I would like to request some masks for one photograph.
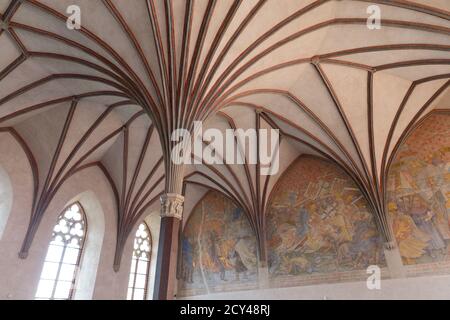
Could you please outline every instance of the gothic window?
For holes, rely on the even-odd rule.
[[[66,208],[58,218],[57,222],[53,229],[52,239],[49,245],[38,287],[36,294],[36,299],[67,300],[71,299],[73,296],[78,266],[79,266],[87,229],[86,217],[80,204],[74,203]]]
[[[151,251],[151,239],[150,232],[145,222],[142,222],[139,226],[135,236],[129,283],[128,285],[127,300],[145,300],[147,293],[149,271]]]

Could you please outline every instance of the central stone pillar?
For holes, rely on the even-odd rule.
[[[266,289],[270,287],[269,272],[269,270],[267,264],[260,264],[258,267],[258,278],[259,288],[262,289]]]
[[[177,287],[177,264],[179,236],[179,231],[182,219],[184,196],[174,193],[168,193],[161,196],[161,221],[159,241],[155,280],[154,295],[154,300],[171,300],[175,298]]]
[[[406,277],[406,273],[398,247],[394,241],[385,243],[384,252],[386,262],[391,278],[402,278]]]

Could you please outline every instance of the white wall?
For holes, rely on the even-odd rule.
[[[25,234],[29,220],[31,209],[33,184],[32,177],[32,173],[27,158],[20,146],[12,136],[8,133],[0,133],[0,164],[8,175],[13,191],[13,200],[10,212],[4,215],[7,219],[3,234],[0,240],[0,299],[23,297],[29,296],[30,288],[23,285],[16,285],[19,283],[27,283],[34,282],[35,275],[32,268],[24,261],[17,258],[21,243]]]
[[[75,299],[125,299],[129,268],[126,262],[118,273],[113,271],[113,263],[116,243],[117,221],[117,210],[113,193],[107,180],[98,168],[92,167],[75,174],[63,185],[51,202],[40,224],[27,258],[19,259],[18,255],[28,226],[31,212],[33,185],[31,169],[26,156],[20,146],[9,133],[0,133],[0,165],[2,169],[2,190],[12,188],[12,206],[6,202],[2,207],[1,223],[5,224],[3,235],[0,239],[0,299],[33,299],[36,291],[53,228],[58,216],[67,205],[78,200],[86,211],[88,226],[88,232],[81,262],[81,267],[78,277]],[[131,247],[132,241],[128,241],[123,261],[127,261],[127,255],[131,260]],[[10,186],[4,183],[6,174],[9,178]],[[10,206],[10,210],[3,210]]]

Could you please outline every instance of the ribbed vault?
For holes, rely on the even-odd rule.
[[[95,165],[105,172],[117,196],[118,220],[118,253],[114,264],[118,267],[124,242],[132,227],[162,192],[182,193],[183,175],[189,184],[216,188],[234,199],[245,209],[262,247],[265,206],[277,176],[260,178],[258,166],[194,166],[186,171],[184,167],[173,165],[169,158],[173,143],[169,137],[175,128],[191,129],[194,120],[207,120],[210,127],[228,128],[271,127],[281,130],[281,172],[300,153],[309,153],[329,159],[344,169],[360,187],[377,218],[384,240],[388,243],[393,240],[387,221],[385,204],[387,172],[398,147],[412,129],[432,112],[448,112],[450,105],[449,77],[450,73],[450,14],[447,1],[403,0],[345,1],[327,0],[236,0],[232,1],[168,0],[99,0],[0,0],[0,126],[20,138],[29,148],[30,160],[35,173],[35,197],[29,230],[22,249],[22,257],[28,252],[34,233],[49,202],[64,180],[77,171]],[[66,28],[66,7],[79,4],[82,14],[80,31]],[[377,4],[381,10],[381,30],[367,29],[367,6]]]

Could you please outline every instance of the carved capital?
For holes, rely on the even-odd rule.
[[[167,217],[171,217],[176,218],[180,220],[182,220],[183,209],[184,197],[178,194],[172,193],[166,193],[168,194],[163,194],[161,197],[161,218]]]

